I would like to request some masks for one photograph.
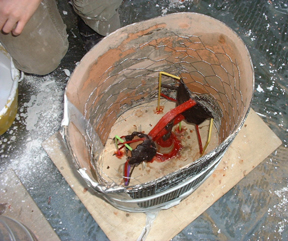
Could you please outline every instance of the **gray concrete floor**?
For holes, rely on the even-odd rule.
[[[125,0],[120,8],[121,22],[123,26],[131,23],[174,12],[186,11],[203,13],[216,18],[224,22],[240,35],[250,51],[255,69],[256,84],[252,107],[281,139],[284,143],[276,152],[266,159],[239,183],[172,240],[288,240],[288,213],[287,209],[288,187],[287,149],[288,115],[287,107],[288,73],[287,61],[288,57],[288,1],[274,0],[243,0],[233,1],[219,0],[215,1],[201,0],[182,1],[174,0]],[[59,10],[67,26],[70,44],[69,51],[58,68],[51,74],[43,77],[27,75],[19,85],[19,107],[17,117],[12,126],[5,134],[0,137],[0,173],[12,167],[53,228],[62,240],[107,240],[106,236],[71,189],[42,148],[41,143],[60,129],[63,112],[63,95],[66,84],[77,63],[85,53],[76,28],[76,18],[68,2],[59,0]]]

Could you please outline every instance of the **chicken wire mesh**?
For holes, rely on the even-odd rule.
[[[68,83],[65,94],[65,115],[63,121],[65,139],[77,170],[88,184],[93,187],[97,194],[118,208],[129,211],[144,211],[157,208],[166,208],[178,203],[197,188],[216,168],[225,152],[242,126],[250,107],[254,85],[254,75],[250,56],[242,40],[229,28],[219,21],[204,15],[192,13],[180,13],[158,18],[127,26],[118,30],[107,37],[92,49],[82,60],[75,70]],[[212,112],[218,143],[215,148],[196,160],[191,157],[188,164],[164,176],[149,181],[128,186],[105,179],[100,165],[103,152],[111,130],[117,119],[130,109],[149,103],[157,97],[158,89],[158,75],[161,70],[181,77],[186,87],[190,90],[192,98],[197,99]],[[175,84],[171,78],[164,78],[163,83],[171,85]]]

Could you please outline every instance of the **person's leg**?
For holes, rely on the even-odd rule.
[[[43,0],[39,7],[24,28],[23,32],[18,36],[16,37],[10,34],[4,34],[0,32],[0,41],[12,57],[16,67],[24,72],[39,75],[44,75],[49,73],[56,69],[67,52],[68,46],[66,27],[58,11],[56,2],[53,0]]]
[[[119,15],[117,11],[123,0],[111,0],[107,1],[99,0],[72,0],[74,9],[77,14],[81,17],[86,24],[100,35],[105,36],[114,31],[120,27],[120,22]]]

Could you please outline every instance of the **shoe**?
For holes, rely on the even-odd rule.
[[[78,18],[78,27],[79,33],[84,44],[84,47],[87,52],[93,47],[100,41],[105,37],[99,34],[91,28],[79,17]]]

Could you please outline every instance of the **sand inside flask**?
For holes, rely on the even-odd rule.
[[[136,131],[147,134],[166,113],[175,107],[175,103],[166,100],[162,100],[160,105],[164,107],[163,113],[156,113],[157,100],[140,105],[129,110],[119,117],[112,128],[107,142],[103,151],[98,161],[97,167],[105,183],[115,183],[119,185],[124,185],[123,178],[123,170],[127,157],[124,150],[122,156],[115,155],[116,149],[115,143],[113,139],[116,135],[120,136],[129,135]],[[141,184],[155,180],[186,166],[197,160],[201,156],[200,152],[198,139],[196,133],[195,125],[182,121],[181,124],[181,131],[179,132],[179,126],[177,125],[173,127],[173,132],[181,142],[182,148],[176,156],[164,161],[159,160],[159,158],[154,158],[151,162],[140,164],[134,169],[129,186],[134,185]],[[213,126],[211,137],[211,140],[204,154],[205,155],[219,145],[218,130]],[[204,147],[208,137],[210,120],[206,120],[199,127],[203,145]]]

